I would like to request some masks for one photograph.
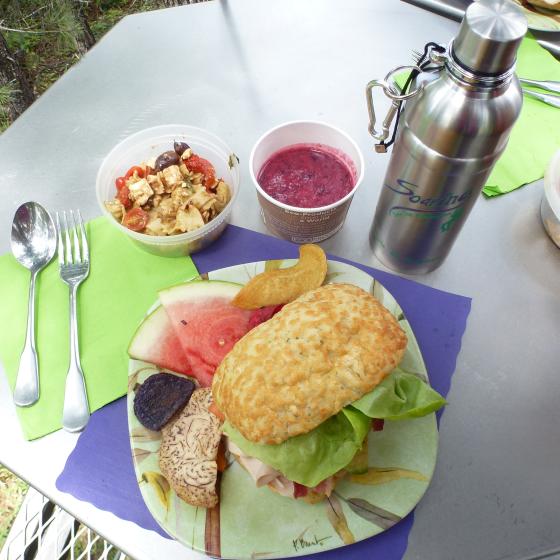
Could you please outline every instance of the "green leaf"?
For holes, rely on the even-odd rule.
[[[384,529],[388,529],[402,519],[400,516],[372,504],[366,500],[359,498],[343,498],[346,503],[347,503],[354,513],[366,520]]]
[[[133,441],[137,442],[141,442],[156,441],[161,439],[161,432],[149,430],[140,425],[135,428],[130,432],[130,436]]]
[[[416,417],[424,416],[439,409],[446,404],[445,399],[437,392],[415,375],[403,372],[397,368],[377,386],[373,390],[350,405],[371,418],[394,420],[399,420]]]
[[[226,421],[224,431],[233,442],[248,455],[259,459],[266,464],[282,472],[289,479],[312,488],[322,481],[345,467],[361,447],[370,427],[371,419],[357,410],[347,407],[308,433],[293,437],[278,445],[264,445],[248,441]]]
[[[289,479],[309,487],[314,487],[322,481],[347,466],[361,448],[370,428],[372,418],[395,420],[425,415],[439,408],[445,404],[444,398],[416,376],[395,370],[380,384],[372,391],[328,419],[310,432],[293,437],[277,445],[267,445],[255,443],[247,440],[227,421],[224,425],[224,431],[243,452],[278,470]]]
[[[171,487],[168,481],[161,473],[154,471],[145,471],[141,476],[140,483],[144,482],[149,484],[152,488],[161,504],[168,511],[170,502],[169,500]]]
[[[331,273],[327,273],[325,278],[324,283],[325,284],[333,283],[336,278],[340,276],[344,275],[344,272],[329,272]]]
[[[280,259],[282,260],[269,260],[265,261],[264,270],[266,272],[280,269],[284,261],[284,260]]]
[[[134,392],[135,394],[141,385],[138,381],[139,375],[144,372],[149,371],[155,373],[159,370],[153,366],[146,366],[138,369],[133,373],[129,375],[128,380],[128,393]]]
[[[133,451],[133,455],[135,459],[137,464],[139,464],[150,455],[154,452],[141,448],[134,448]]]
[[[416,471],[398,468],[382,468],[370,467],[365,473],[359,474],[351,474],[349,478],[351,482],[367,485],[376,485],[388,483],[396,480],[407,479],[422,481],[428,481],[428,478],[420,472]]]
[[[348,523],[340,502],[336,496],[333,493],[325,502],[327,517],[332,526],[345,545],[352,544],[355,542],[355,538],[348,526]]]
[[[137,371],[128,377],[128,393],[134,392],[135,393],[137,389],[138,383],[138,377],[140,372],[138,371]]]

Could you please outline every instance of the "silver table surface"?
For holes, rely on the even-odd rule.
[[[34,104],[0,139],[0,187],[4,203],[0,207],[0,251],[8,251],[11,219],[17,206],[28,199],[40,201],[51,211],[80,207],[86,219],[100,215],[94,192],[95,174],[105,154],[120,140],[142,128],[165,123],[187,123],[209,128],[231,144],[243,163],[242,189],[232,223],[264,232],[246,165],[252,144],[262,132],[286,119],[321,119],[340,126],[355,138],[366,156],[365,181],[355,198],[343,231],[322,245],[329,252],[381,268],[367,245],[367,233],[389,156],[372,153],[363,91],[367,81],[410,59],[410,52],[430,40],[448,42],[458,24],[399,1],[336,0],[225,0],[127,17]],[[558,347],[560,316],[560,252],[546,236],[538,218],[542,186],[540,181],[498,199],[479,201],[446,263],[438,271],[416,279],[433,287],[473,297],[471,312],[441,428],[439,458],[432,485],[417,508],[406,559],[486,560],[532,558],[560,547],[560,427]],[[131,555],[138,558],[192,558],[198,554],[55,490],[54,482],[77,438],[62,431],[30,443],[22,440],[4,376],[0,376],[0,461]]]
[[[433,12],[458,21],[462,19],[464,11],[473,0],[403,0],[405,1]],[[552,53],[555,57],[560,59],[560,31],[547,31],[531,30],[531,32],[540,44]]]

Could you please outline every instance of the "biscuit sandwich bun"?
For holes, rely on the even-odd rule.
[[[224,419],[223,431],[227,438],[228,449],[253,478],[257,486],[266,486],[285,496],[315,502],[329,495],[337,481],[354,468],[367,468],[367,439],[374,419],[398,420],[428,414],[445,405],[444,399],[417,376],[396,368],[406,352],[407,338],[399,323],[375,297],[358,287],[348,284],[328,284],[305,293],[284,307],[269,320],[257,326],[236,343],[220,364],[213,379],[212,392],[215,405]]]

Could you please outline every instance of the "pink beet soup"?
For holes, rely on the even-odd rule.
[[[349,157],[330,147],[319,144],[297,144],[282,149],[272,154],[259,171],[257,179],[260,186],[268,195],[282,203],[299,208],[316,208],[331,204],[339,200],[349,193],[354,188],[355,174],[351,170],[347,161]]]

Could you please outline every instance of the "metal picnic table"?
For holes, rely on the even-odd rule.
[[[411,59],[411,52],[431,40],[447,43],[457,28],[457,23],[400,1],[336,0],[218,0],[184,7],[129,16],[118,24],[0,137],[0,187],[4,201],[0,208],[0,251],[9,252],[9,230],[14,210],[25,200],[36,200],[52,211],[79,207],[86,220],[100,215],[94,192],[95,176],[102,159],[117,142],[140,129],[166,123],[187,123],[214,131],[231,145],[243,163],[241,192],[231,222],[259,232],[265,232],[246,164],[255,139],[271,126],[293,119],[324,120],[342,128],[356,140],[366,157],[365,181],[354,199],[344,229],[321,245],[330,253],[383,269],[369,249],[367,235],[389,156],[373,154],[373,142],[368,133],[364,90],[366,82]],[[429,490],[418,506],[405,559],[517,560],[539,558],[560,549],[560,427],[558,346],[560,319],[560,253],[544,233],[539,216],[542,180],[497,199],[479,201],[445,264],[437,271],[414,279],[437,288],[474,298],[447,408],[441,421],[438,464]],[[57,490],[54,483],[78,437],[61,431],[32,442],[23,440],[5,377],[0,375],[0,462],[129,555],[137,559],[194,558],[199,554]]]

